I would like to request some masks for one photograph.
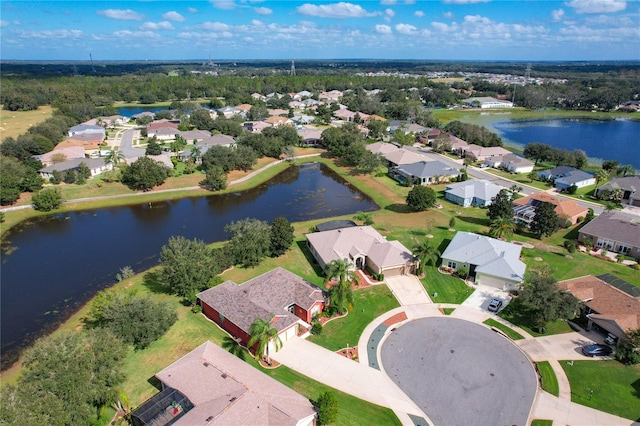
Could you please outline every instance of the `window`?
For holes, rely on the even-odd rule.
[[[225,319],[224,315],[220,313],[219,314],[220,322],[223,323],[224,323]]]
[[[449,268],[456,269],[457,265],[456,262],[450,261],[449,260],[447,265]]]

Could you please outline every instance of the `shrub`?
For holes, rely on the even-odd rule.
[[[459,268],[455,274],[456,275],[461,278],[465,280],[468,274],[468,269],[466,268]]]
[[[32,204],[34,209],[40,211],[45,211],[47,212],[57,208],[62,204],[62,196],[60,190],[57,188],[48,188],[40,191],[34,194],[32,198]]]
[[[572,240],[565,240],[564,244],[565,250],[566,248],[569,253],[574,253],[576,250],[578,245],[576,241]]]
[[[192,312],[197,314],[202,312],[202,306],[197,304],[193,306],[191,310],[192,310]]]
[[[449,222],[449,226],[450,228],[454,228],[456,224],[456,219],[455,217],[451,217]]]
[[[322,332],[323,327],[321,323],[317,321],[315,322],[313,322],[311,329],[311,334],[314,335],[320,335]]]
[[[319,425],[325,425],[334,423],[336,421],[338,410],[338,401],[335,395],[332,391],[324,391],[318,398],[314,405],[318,408],[318,421],[317,419]]]

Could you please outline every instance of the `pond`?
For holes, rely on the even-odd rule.
[[[131,206],[55,214],[29,221],[10,230],[3,242],[0,313],[2,368],[7,368],[14,362],[22,349],[32,343],[37,337],[50,332],[99,291],[115,283],[115,276],[123,266],[131,266],[137,273],[157,264],[161,248],[171,236],[180,235],[190,239],[197,238],[208,243],[228,239],[223,229],[230,222],[250,217],[270,222],[278,216],[285,216],[290,222],[294,222],[352,214],[358,211],[373,211],[378,209],[377,205],[368,197],[351,186],[326,166],[316,163],[299,166],[292,166],[268,182],[248,191]]]
[[[156,113],[160,111],[167,110],[167,107],[118,107],[118,115],[128,117],[145,112],[149,112]]]

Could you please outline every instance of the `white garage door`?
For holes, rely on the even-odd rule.
[[[485,275],[478,274],[476,278],[477,285],[479,284],[505,290],[507,289],[505,280],[498,278]]]

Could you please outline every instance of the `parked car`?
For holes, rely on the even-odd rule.
[[[582,347],[582,353],[587,356],[591,357],[598,356],[606,356],[612,354],[613,351],[611,347],[607,345],[597,344],[592,344]]]
[[[605,339],[605,343],[612,346],[615,346],[618,340],[616,336],[610,333],[609,333],[607,337]]]
[[[502,300],[495,298],[493,299],[492,299],[488,307],[488,311],[491,312],[498,312],[502,306],[503,304]]]

